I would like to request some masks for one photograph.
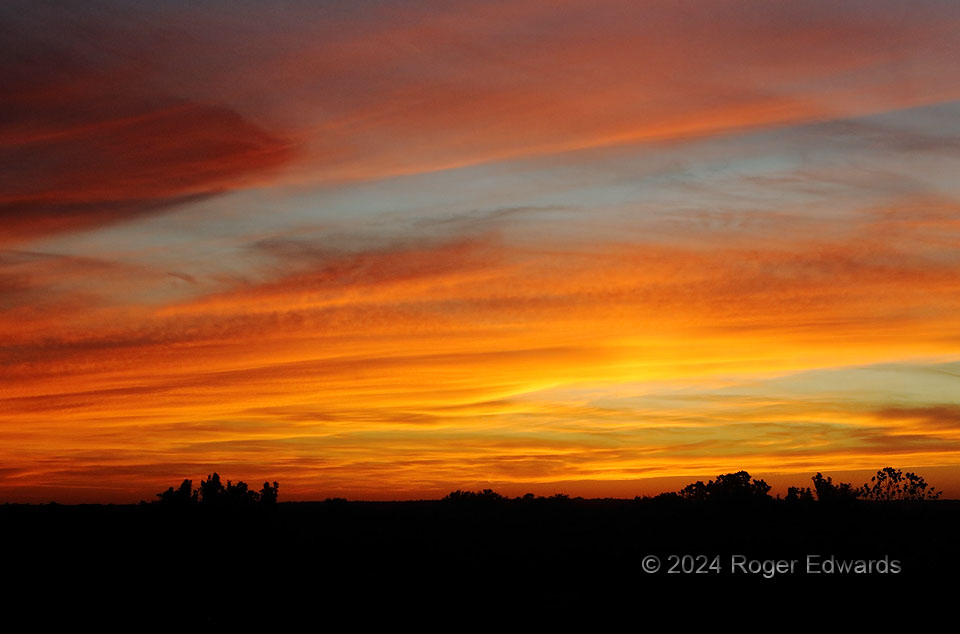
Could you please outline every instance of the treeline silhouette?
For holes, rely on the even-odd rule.
[[[789,487],[785,498],[770,496],[771,486],[764,481],[753,478],[745,471],[718,475],[715,480],[693,482],[674,492],[665,492],[652,497],[636,496],[635,501],[665,504],[698,503],[741,505],[746,504],[762,504],[777,501],[793,504],[820,502],[826,504],[848,504],[860,501],[883,502],[907,502],[939,499],[943,494],[921,476],[892,467],[886,467],[877,471],[870,481],[858,487],[848,483],[834,483],[832,477],[825,477],[819,472],[812,476],[813,487]],[[213,472],[194,489],[192,480],[185,478],[176,489],[172,486],[156,495],[156,504],[167,507],[199,507],[218,508],[271,507],[277,504],[279,485],[275,480],[272,484],[265,481],[259,491],[253,490],[243,481],[233,482],[229,480],[224,487],[218,473]],[[546,497],[529,493],[511,499],[489,489],[478,491],[454,490],[439,501],[449,505],[487,505],[518,501],[541,501],[562,502],[572,500],[568,494],[559,493]],[[346,503],[343,498],[332,498],[326,502]]]
[[[834,483],[832,477],[825,477],[819,472],[812,476],[813,487],[789,487],[785,497],[769,495],[771,488],[764,480],[753,479],[747,471],[723,474],[708,482],[696,481],[675,492],[665,492],[652,497],[638,496],[633,500],[646,503],[669,504],[704,503],[716,505],[766,504],[775,502],[796,503],[850,504],[858,501],[881,502],[914,502],[939,499],[943,493],[917,474],[892,467],[886,467],[877,471],[870,481],[858,487],[848,483]],[[488,488],[477,492],[456,490],[444,497],[440,502],[459,505],[479,505],[518,501],[542,500],[560,502],[571,500],[570,496],[560,493],[547,497],[528,494],[510,499]]]
[[[192,480],[184,479],[178,488],[170,487],[157,495],[159,504],[172,507],[203,506],[217,508],[228,507],[232,508],[253,506],[272,507],[277,503],[279,486],[276,481],[271,484],[265,481],[260,491],[251,490],[245,482],[239,480],[235,485],[228,479],[226,487],[222,484],[219,474],[215,472],[201,482],[199,488],[194,489]]]
[[[916,474],[891,467],[886,467],[877,471],[870,482],[858,487],[848,483],[834,483],[832,477],[825,477],[819,472],[812,476],[813,487],[789,487],[784,501],[790,503],[819,501],[826,504],[849,503],[859,500],[876,502],[893,501],[918,501],[939,499],[942,493],[926,482],[924,478]],[[705,484],[701,481],[690,484],[677,492],[659,494],[655,499],[678,499],[697,502],[737,503],[780,500],[780,495],[773,499],[769,494],[771,487],[763,480],[752,479],[747,471],[721,475]]]

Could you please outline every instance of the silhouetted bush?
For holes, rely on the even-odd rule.
[[[911,472],[904,473],[900,470],[892,467],[887,467],[877,471],[876,475],[871,478],[871,483],[866,483],[857,490],[857,495],[860,499],[875,501],[934,500],[939,498],[942,492],[927,484],[924,478]]]
[[[819,471],[812,479],[816,493],[819,502],[829,504],[848,504],[856,500],[860,493],[853,486],[848,483],[844,483],[834,484],[831,477],[824,477]]]
[[[787,503],[810,503],[814,502],[814,497],[813,492],[810,487],[789,487],[786,497],[784,498]]]
[[[499,502],[507,499],[490,489],[485,489],[479,492],[457,490],[450,493],[440,501],[450,503],[480,503]]]
[[[915,501],[939,499],[943,491],[938,491],[922,477],[912,472],[903,473],[900,469],[886,467],[877,471],[876,475],[872,477],[870,483],[866,483],[860,488],[847,483],[834,484],[831,477],[825,477],[819,472],[812,478],[818,501],[827,504],[850,504],[857,500],[876,501]]]
[[[175,490],[173,487],[169,487],[166,491],[156,494],[161,504],[177,506],[189,506],[198,502],[198,492],[192,489],[192,481],[186,478],[181,484],[179,488]]]
[[[771,487],[762,480],[751,479],[750,475],[745,470],[735,473],[723,474],[705,484],[701,481],[690,484],[679,491],[678,496],[685,500],[697,502],[748,503],[771,500],[768,493]]]

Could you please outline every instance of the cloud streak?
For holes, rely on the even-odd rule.
[[[802,469],[815,464],[858,465],[899,456],[916,464],[947,461],[956,444],[935,428],[889,430],[890,410],[869,417],[856,402],[825,409],[797,403],[724,411],[708,401],[678,410],[567,409],[549,401],[530,409],[543,391],[652,382],[704,384],[843,364],[874,363],[893,357],[956,354],[957,264],[945,251],[929,253],[926,236],[941,234],[953,216],[903,226],[899,249],[871,239],[888,216],[869,215],[849,242],[798,238],[761,249],[701,235],[699,249],[652,244],[529,245],[499,233],[350,252],[272,242],[258,247],[279,255],[288,272],[278,277],[135,313],[104,305],[94,327],[85,310],[50,316],[59,325],[42,333],[22,333],[6,350],[0,377],[7,385],[2,403],[10,441],[69,455],[109,448],[158,463],[172,456],[198,456],[195,465],[265,463],[295,483],[337,472],[329,487],[356,492],[366,479],[390,477],[397,490],[434,490],[443,481],[621,479],[643,471],[663,476],[714,470],[727,465]],[[456,438],[462,449],[446,450]],[[124,437],[137,438],[135,450]]]

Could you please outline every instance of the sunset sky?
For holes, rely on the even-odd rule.
[[[180,481],[218,471],[225,480],[280,481],[280,499],[430,499],[458,489],[632,497],[742,468],[777,485],[805,484],[817,470],[859,483],[885,465],[914,469],[955,498],[960,494],[960,5],[952,1],[389,1],[11,2],[0,8],[0,501],[136,502]]]

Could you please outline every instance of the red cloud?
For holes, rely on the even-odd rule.
[[[292,155],[291,147],[231,110],[221,106],[185,102],[162,106],[136,102],[125,106],[133,115],[109,117],[93,108],[87,115],[88,121],[61,126],[56,119],[57,108],[50,108],[41,128],[35,121],[30,130],[17,135],[8,133],[0,144],[0,168],[6,175],[6,183],[0,194],[0,219],[4,223],[0,242],[14,242],[45,234],[87,228],[166,209],[178,203],[234,189],[259,172],[283,165]]]

